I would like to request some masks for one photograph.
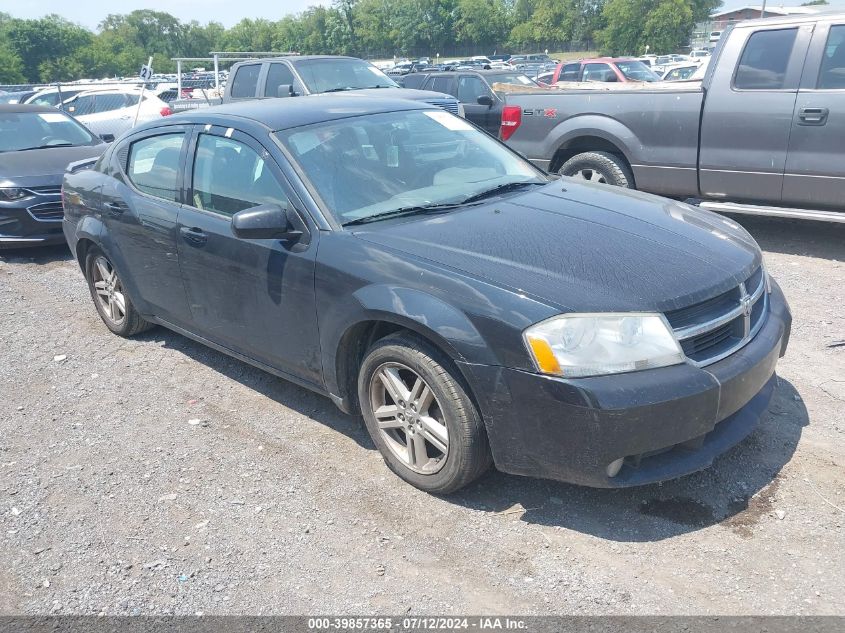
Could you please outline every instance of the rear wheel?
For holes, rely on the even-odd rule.
[[[630,169],[623,159],[612,153],[597,151],[578,154],[565,162],[559,171],[560,174],[578,179],[629,188],[634,188],[634,180]]]
[[[481,475],[490,465],[491,459],[483,421],[448,359],[427,343],[409,335],[397,335],[378,341],[367,353],[359,372],[358,395],[367,429],[389,468],[400,477],[420,489],[434,493],[450,493],[466,485]]]
[[[86,257],[86,276],[93,301],[102,320],[111,331],[121,336],[128,337],[153,327],[152,325],[141,317],[125,292],[123,284],[113,265],[101,250],[95,247],[89,250]]]

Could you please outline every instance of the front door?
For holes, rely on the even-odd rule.
[[[235,238],[231,226],[231,217],[239,211],[264,204],[294,207],[294,194],[269,152],[248,135],[225,128],[212,127],[197,134],[192,142],[193,160],[187,161],[192,180],[188,202],[179,213],[179,261],[193,319],[195,333],[211,341],[291,375],[320,386],[322,382],[314,286],[315,259],[317,247],[316,230],[307,246],[266,239],[252,240]]]
[[[783,204],[791,206],[845,211],[845,22],[819,24],[814,33],[794,111],[783,188]]]
[[[495,136],[498,136],[499,120],[493,121],[493,107],[490,105],[478,104],[478,98],[484,96],[488,97],[495,102],[496,98],[485,82],[476,75],[459,75],[457,83],[457,100],[463,104],[465,114],[465,118],[487,132]]]
[[[807,25],[800,27],[775,27],[764,29],[736,29],[728,40],[720,60],[739,59],[738,65],[717,64],[705,101],[700,133],[699,180],[702,195],[709,198],[780,204],[791,122],[803,65],[813,26]]]

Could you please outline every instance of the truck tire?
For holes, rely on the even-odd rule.
[[[566,161],[559,170],[560,175],[627,188],[634,188],[634,179],[630,169],[624,160],[616,154],[600,151],[580,153]]]
[[[367,352],[360,369],[358,383],[358,396],[367,429],[389,469],[411,485],[432,494],[446,494],[456,491],[481,476],[490,466],[492,461],[484,423],[463,382],[445,355],[426,342],[412,335],[403,333],[381,339]]]

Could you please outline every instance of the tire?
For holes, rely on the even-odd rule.
[[[634,181],[632,172],[624,160],[617,155],[602,151],[580,153],[566,161],[558,171],[561,175],[628,188],[634,188]]]
[[[152,324],[142,318],[123,289],[123,284],[114,267],[102,251],[96,247],[92,247],[87,251],[85,263],[85,274],[91,295],[98,313],[105,324],[113,333],[123,337],[130,337],[151,328]]]
[[[447,357],[428,343],[409,334],[397,334],[377,341],[367,353],[361,365],[358,378],[358,393],[361,410],[367,429],[389,468],[398,476],[415,487],[433,494],[448,494],[465,486],[482,475],[490,466],[492,461],[483,420],[468,394],[468,390]],[[404,393],[395,381],[395,377],[402,382]],[[393,397],[389,391],[388,382],[392,385]],[[419,450],[420,442],[425,448]]]

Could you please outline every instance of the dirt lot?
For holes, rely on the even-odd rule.
[[[845,442],[845,227],[742,219],[764,248],[770,270],[782,285],[794,311],[795,325],[789,353],[779,366],[780,382],[770,411],[756,432],[707,471],[665,484],[624,491],[595,490],[492,473],[452,498],[435,498],[407,486],[388,472],[359,422],[340,413],[331,402],[160,328],[129,341],[111,335],[99,321],[77,266],[63,247],[0,255],[0,613],[210,614],[365,613],[511,613],[845,614]]]

